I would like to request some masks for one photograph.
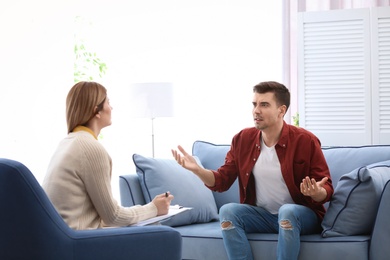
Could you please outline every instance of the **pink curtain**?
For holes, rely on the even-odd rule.
[[[298,94],[297,78],[298,74],[297,67],[297,13],[302,12],[323,11],[330,10],[343,9],[366,8],[384,6],[390,6],[390,0],[314,0],[282,0],[283,10],[283,81],[290,89],[292,95],[291,100],[291,106],[289,110],[290,115],[286,119],[296,115],[298,111],[298,102],[297,98]]]

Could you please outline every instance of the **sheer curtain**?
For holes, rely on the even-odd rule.
[[[342,9],[369,8],[371,7],[390,6],[390,0],[322,0],[318,1],[306,0],[287,0],[283,2],[283,60],[283,82],[290,87],[292,95],[290,114],[293,116],[298,112],[298,102],[297,97],[298,93],[297,86],[297,77],[298,73],[297,62],[297,30],[296,26],[297,22],[297,14],[300,12],[307,12],[322,11]]]

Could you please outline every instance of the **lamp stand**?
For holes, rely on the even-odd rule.
[[[152,155],[153,159],[155,157],[154,144],[154,119],[156,119],[152,117],[151,120],[152,135],[151,133],[152,141]]]
[[[154,119],[162,117],[173,117],[173,84],[169,82],[144,82],[142,83],[132,83],[130,90],[130,95],[131,99],[129,103],[132,104],[132,109],[130,109],[132,117],[138,117],[151,119],[151,123],[152,153],[153,159],[155,156],[155,152]]]

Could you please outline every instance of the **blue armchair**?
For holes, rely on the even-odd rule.
[[[113,259],[117,260],[126,259],[170,259],[181,259],[182,241],[180,233],[172,228],[165,226],[131,227],[112,228],[95,230],[76,231],[68,227],[56,210],[35,178],[28,168],[19,162],[7,159],[0,159],[0,259],[38,259],[42,260],[49,259],[69,259]]]

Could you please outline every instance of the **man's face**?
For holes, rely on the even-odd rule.
[[[276,102],[274,95],[271,91],[266,93],[254,93],[253,98],[253,112],[252,110],[255,126],[258,130],[266,130],[267,128],[271,128],[283,122],[283,118],[285,111],[285,106],[279,106]]]

